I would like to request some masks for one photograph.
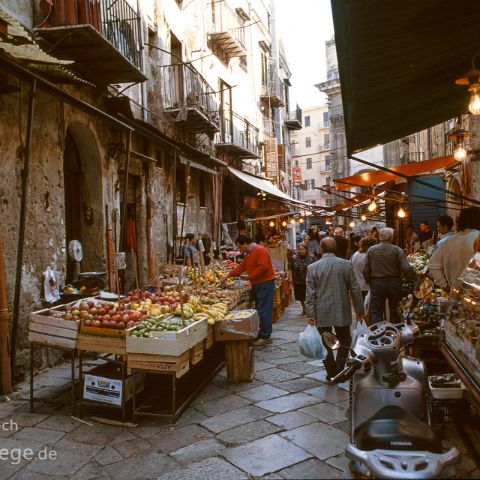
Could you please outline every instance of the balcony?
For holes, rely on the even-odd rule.
[[[209,46],[213,53],[228,63],[231,58],[244,56],[246,55],[245,42],[245,30],[239,16],[225,1],[221,2],[216,2],[212,3],[212,26],[208,38]]]
[[[299,130],[303,128],[302,121],[302,112],[299,108],[297,111],[293,112],[289,112],[288,117],[284,120],[284,124],[287,129],[292,130]]]
[[[272,108],[283,107],[285,104],[285,96],[283,83],[276,73],[275,62],[270,62],[266,74],[266,78],[264,78],[262,83],[261,100],[268,108]]]
[[[191,133],[203,133],[212,134],[220,131],[220,121],[218,103],[215,92],[201,75],[193,66],[185,64],[175,64],[161,67],[161,75],[164,112],[173,116],[185,128]]]
[[[215,138],[216,148],[223,152],[235,155],[238,159],[244,159],[253,158],[257,159],[261,158],[259,147],[259,130],[242,117],[233,112],[225,112],[225,116],[222,113],[221,131],[216,134]]]
[[[92,80],[95,84],[129,83],[143,82],[146,78],[141,71],[140,18],[136,11],[124,0],[57,0],[52,7],[44,12],[45,16],[40,28],[35,29],[36,33],[49,44],[54,54],[61,58],[70,59],[75,61],[73,68],[82,76]]]

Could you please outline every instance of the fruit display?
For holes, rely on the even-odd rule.
[[[151,317],[144,321],[140,322],[131,330],[130,335],[134,337],[155,338],[157,332],[175,332],[193,324],[202,318],[193,319],[189,319],[182,322],[181,318],[173,316],[160,316],[155,318]]]

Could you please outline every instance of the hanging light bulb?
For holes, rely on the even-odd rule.
[[[371,201],[367,207],[369,212],[375,212],[377,208],[377,203],[376,203],[374,198],[372,197]]]
[[[402,219],[406,217],[406,215],[407,215],[405,210],[404,210],[402,206],[400,206],[399,210],[397,212],[397,216]]]
[[[288,221],[284,220],[282,222],[282,227],[287,227],[287,222]]]
[[[454,149],[453,154],[456,161],[462,161],[466,160],[467,156],[467,152],[465,144],[465,139],[474,136],[463,129],[456,129],[452,134],[447,137],[454,142]]]
[[[480,84],[476,83],[469,88],[469,90],[471,93],[470,101],[468,106],[469,110],[472,114],[476,115],[480,114],[480,94],[479,92],[480,88]]]
[[[361,217],[361,219],[364,223],[367,219],[367,217],[364,213]]]
[[[349,223],[349,226],[351,229],[355,228],[355,224],[356,225],[354,221],[352,221]]]
[[[464,161],[467,157],[467,152],[463,144],[463,142],[459,143],[458,143],[454,150],[454,157],[456,161]]]
[[[269,223],[270,228],[271,227],[274,227],[275,225],[275,223],[272,219]]]
[[[293,217],[290,221],[290,222],[292,225],[295,224],[295,220]]]
[[[302,218],[300,218],[299,221],[300,224],[303,224],[304,223],[304,219]]]

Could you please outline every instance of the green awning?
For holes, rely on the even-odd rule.
[[[440,123],[466,112],[468,104],[468,89],[454,84],[454,80],[471,69],[471,58],[480,48],[480,1],[473,0],[331,0],[342,94],[348,155],[380,144],[384,144]]]

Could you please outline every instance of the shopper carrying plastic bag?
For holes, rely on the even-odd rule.
[[[316,360],[324,360],[326,356],[326,351],[322,341],[322,339],[316,327],[312,325],[307,325],[304,331],[299,334],[299,345],[301,354],[308,358]]]

